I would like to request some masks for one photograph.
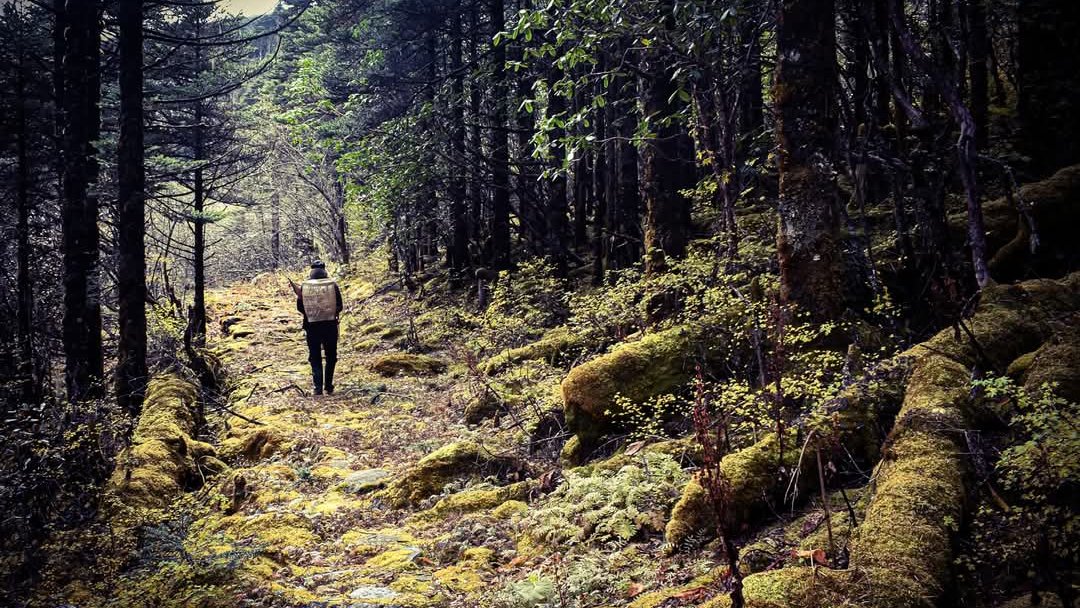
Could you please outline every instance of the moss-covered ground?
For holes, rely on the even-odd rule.
[[[634,358],[629,375],[611,385],[587,381],[587,373],[644,348],[678,329],[613,349],[588,363],[559,363],[556,355],[578,342],[561,329],[537,339],[559,346],[534,358],[526,345],[478,362],[407,292],[381,288],[386,277],[373,271],[342,280],[346,310],[342,319],[335,395],[312,395],[303,331],[284,275],[269,274],[210,293],[211,351],[224,367],[228,394],[222,408],[207,406],[205,426],[189,415],[197,400],[194,385],[175,378],[156,380],[132,450],[118,464],[99,526],[56,535],[36,604],[88,606],[347,606],[545,608],[727,606],[732,582],[720,556],[701,474],[702,448],[692,437],[670,440],[616,437],[576,469],[565,455],[583,435],[556,414],[562,400],[598,417],[612,397],[661,372],[643,356]],[[943,595],[969,474],[954,430],[965,424],[970,352],[944,333],[907,353],[896,375],[851,386],[828,419],[849,454],[867,454],[867,473],[821,494],[805,429],[785,429],[783,452],[771,432],[747,442],[723,459],[748,606],[919,606]],[[1012,374],[1066,379],[1039,347],[1078,299],[1074,281],[991,291],[970,323],[989,355],[999,355]],[[875,470],[877,423],[893,428]],[[1045,352],[1064,352],[1073,342],[1046,341]],[[901,412],[894,425],[887,411],[893,401]],[[775,472],[779,461],[795,478]],[[670,363],[679,353],[652,357]]]

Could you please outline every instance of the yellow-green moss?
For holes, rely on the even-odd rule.
[[[776,472],[780,456],[779,444],[774,433],[769,433],[751,446],[728,455],[721,460],[720,469],[729,487],[730,503],[728,509],[733,521],[742,522],[752,519],[760,514],[765,501],[781,490],[783,486]],[[713,511],[706,492],[695,477],[684,489],[683,494],[674,507],[665,531],[665,539],[670,550],[675,550],[692,534],[699,532],[712,533],[715,525]],[[786,431],[784,455],[785,466],[790,470],[800,463],[796,429],[791,428]],[[812,477],[800,474],[800,482],[805,484]],[[809,466],[809,459],[804,459],[801,464],[804,468]]]
[[[384,376],[392,376],[403,375],[407,376],[432,375],[443,372],[446,368],[446,363],[436,358],[426,355],[397,352],[386,354],[375,359],[371,364],[372,371]]]
[[[950,583],[953,536],[962,524],[965,496],[963,452],[967,449],[956,429],[966,428],[965,412],[970,375],[969,367],[985,356],[1002,365],[1035,348],[1054,331],[1059,314],[1075,311],[1080,300],[1080,278],[1075,274],[1062,281],[1029,281],[1016,286],[999,286],[984,290],[978,310],[968,323],[980,347],[977,351],[966,337],[958,342],[950,329],[906,353],[915,360],[903,404],[875,473],[870,501],[863,522],[855,529],[851,543],[849,571],[839,572],[806,568],[789,568],[747,576],[744,588],[748,606],[801,607],[828,605],[851,605],[885,608],[924,607],[934,605]]]
[[[1033,351],[1022,355],[1013,360],[1008,366],[1006,371],[1006,375],[1015,380],[1022,382],[1027,372],[1034,360],[1035,352]]]
[[[484,547],[473,547],[463,552],[461,561],[434,573],[437,580],[450,590],[460,594],[472,594],[482,589],[486,583],[482,575],[491,571],[491,561],[495,554],[491,549]]]
[[[524,346],[503,351],[484,361],[480,366],[480,370],[487,375],[494,375],[513,365],[526,361],[543,359],[552,362],[558,355],[578,346],[581,340],[566,327],[562,326],[548,331],[538,340]]]
[[[411,547],[400,547],[385,551],[368,560],[365,564],[366,567],[374,569],[378,571],[400,571],[416,569],[417,567],[414,561],[419,554],[419,550]]]
[[[488,485],[459,492],[442,499],[431,509],[419,515],[425,519],[434,519],[444,517],[450,514],[457,514],[474,512],[494,508],[508,501],[525,501],[536,483],[529,481],[523,481],[505,486],[495,487]]]
[[[1055,394],[1072,402],[1080,402],[1080,327],[1073,325],[1065,328],[1062,333],[1046,343],[1033,353],[1031,364],[1024,379],[1024,386],[1030,390],[1038,390],[1045,385],[1053,385]]]
[[[229,459],[244,458],[254,461],[268,458],[282,449],[285,443],[283,435],[274,427],[249,425],[234,427],[221,442],[221,452],[222,456]]]
[[[1020,189],[1019,198],[1027,206],[1027,212],[1034,220],[1038,229],[1039,245],[1033,252],[1031,245],[1031,230],[1028,222],[1020,216],[1012,202],[1006,197],[984,203],[983,208],[991,251],[997,248],[989,262],[991,270],[999,280],[1013,279],[1032,269],[1042,276],[1055,276],[1067,269],[1074,251],[1075,227],[1080,221],[1080,165],[1074,165],[1062,169],[1046,179],[1025,185]],[[950,223],[962,227],[966,225],[962,217],[950,218]]]
[[[476,443],[465,441],[449,444],[429,454],[416,463],[399,478],[393,481],[380,495],[397,508],[416,503],[440,491],[450,480],[470,476],[489,470],[497,459],[489,452]]]
[[[570,428],[584,438],[594,437],[614,424],[615,395],[621,395],[633,402],[642,402],[650,397],[670,391],[686,381],[693,368],[688,359],[693,354],[692,345],[694,337],[687,328],[678,327],[646,335],[638,341],[620,344],[610,352],[573,368],[563,381],[561,387],[566,419]]]
[[[629,464],[639,463],[645,454],[661,454],[670,456],[677,461],[689,465],[700,464],[702,453],[702,448],[693,435],[681,438],[651,442],[641,448],[639,443],[632,453],[627,454],[627,446],[621,448],[609,458],[592,462],[577,468],[577,471],[583,474],[591,474],[602,471],[616,471]]]
[[[165,507],[184,489],[200,485],[204,476],[222,470],[225,466],[217,459],[213,446],[191,438],[195,431],[198,394],[195,384],[174,376],[157,376],[149,383],[141,415],[133,436],[133,444],[121,454],[109,482],[108,491],[122,502],[131,506],[152,509]]]
[[[507,500],[492,510],[491,515],[497,519],[510,519],[516,516],[523,515],[528,512],[528,504],[522,501],[516,500]]]
[[[308,520],[294,513],[273,511],[249,516],[241,514],[230,515],[206,520],[204,533],[223,533],[228,539],[234,541],[251,539],[270,553],[279,553],[288,548],[294,547],[305,548],[317,542],[318,538],[314,533]]]

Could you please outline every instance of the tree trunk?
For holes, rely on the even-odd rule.
[[[491,132],[492,142],[492,189],[491,246],[491,265],[498,270],[510,268],[510,207],[509,170],[507,126],[507,92],[505,68],[506,48],[504,41],[492,45],[492,98]],[[504,0],[490,0],[490,17],[493,34],[501,33],[505,27]]]
[[[614,148],[614,180],[616,181],[612,214],[613,225],[609,267],[614,270],[627,268],[640,261],[643,254],[642,246],[643,242],[641,220],[641,202],[638,175],[638,151],[632,140],[635,129],[636,112],[633,102],[626,100],[620,103],[626,108],[614,126],[617,138]]]
[[[567,177],[564,165],[565,157],[565,148],[561,140],[565,136],[562,128],[554,128],[551,134],[552,152],[551,166],[556,172],[548,184],[548,197],[545,209],[546,227],[545,233],[546,253],[554,264],[558,276],[566,276],[568,243],[570,228],[568,217]],[[549,78],[548,115],[552,117],[564,115],[566,111],[566,98],[554,92],[553,85],[560,79],[561,74],[557,69],[553,69]]]
[[[833,0],[790,0],[782,3],[778,23],[777,46],[778,61],[776,69],[774,96],[777,115],[777,137],[779,145],[779,227],[777,239],[781,277],[781,296],[784,301],[797,304],[817,319],[838,319],[844,311],[859,304],[855,285],[867,285],[866,277],[856,276],[850,287],[845,281],[844,210],[840,200],[833,167],[835,148],[837,68]]]
[[[758,21],[752,14],[762,9],[754,6],[744,7],[748,13],[739,20],[738,35],[740,49],[746,49],[746,55],[737,59],[740,70],[739,83],[741,103],[739,107],[740,113],[740,137],[745,138],[758,134],[764,128],[764,96],[762,84],[762,67],[760,34]]]
[[[968,0],[967,12],[969,36],[969,70],[971,111],[975,126],[975,134],[976,144],[979,149],[985,149],[988,141],[989,99],[988,64],[990,49],[985,0]]]
[[[63,237],[64,297],[63,341],[65,354],[65,376],[68,398],[74,402],[103,396],[102,380],[104,373],[100,296],[98,212],[98,199],[91,189],[97,180],[98,166],[94,144],[100,132],[100,30],[101,6],[99,0],[69,1],[65,9],[66,29],[63,69],[64,85],[64,194],[61,212]]]
[[[1076,92],[1080,89],[1080,3],[1073,0],[1027,0],[1020,3],[1018,31],[1018,108],[1022,129],[1022,142],[1025,151],[1033,160],[1036,176],[1049,175],[1059,168],[1080,162],[1080,114]]]
[[[33,311],[34,299],[30,271],[31,249],[29,220],[31,204],[30,198],[31,184],[27,115],[25,49],[19,44],[15,69],[15,96],[16,100],[15,114],[16,140],[16,195],[17,217],[16,229],[17,253],[17,328],[18,344],[17,369],[19,393],[24,403],[33,403],[37,401],[33,347]]]
[[[597,112],[594,134],[598,142],[605,142],[595,150],[591,187],[593,196],[596,203],[592,219],[593,232],[592,237],[593,262],[592,269],[592,284],[601,285],[604,277],[605,261],[607,256],[605,227],[608,221],[608,209],[611,179],[608,171],[609,153],[612,147],[605,141],[609,134],[607,127],[610,114],[609,106],[607,104]],[[602,95],[606,93],[602,85],[598,83],[595,90],[595,94]],[[605,58],[601,57],[598,67],[602,71],[606,65]]]
[[[450,178],[448,186],[448,192],[450,211],[451,231],[448,255],[451,271],[451,284],[459,287],[465,284],[465,270],[468,265],[468,247],[467,206],[464,175],[465,165],[465,143],[466,133],[464,107],[464,90],[462,62],[461,13],[454,10],[450,17],[450,60],[451,82],[450,102],[451,107],[450,160]]]
[[[280,267],[282,259],[281,242],[281,227],[280,198],[276,189],[272,192],[270,201],[271,209],[271,232],[270,245],[272,261],[272,268],[276,270]]]
[[[670,61],[657,51],[649,51],[647,74],[642,80],[642,95],[645,115],[650,122],[650,129],[655,135],[646,142],[642,150],[642,189],[646,206],[644,235],[645,247],[645,269],[648,274],[664,272],[668,267],[668,258],[680,258],[685,254],[688,234],[687,215],[689,202],[677,191],[683,186],[682,146],[684,134],[674,122],[665,120],[680,109],[674,99],[676,86],[671,77]]]
[[[476,251],[470,253],[470,258],[474,263],[487,258],[483,232],[484,220],[484,193],[482,181],[485,174],[482,168],[482,142],[481,125],[483,121],[481,109],[481,90],[479,80],[474,78],[470,83],[469,106],[469,118],[471,125],[468,131],[469,165],[468,172],[470,179],[466,186],[469,209],[468,224],[470,241]],[[480,65],[483,45],[478,41],[483,37],[479,24],[479,14],[478,1],[474,0],[470,10],[470,60],[475,68]]]
[[[931,85],[941,97],[960,131],[957,143],[957,168],[965,193],[965,200],[968,219],[968,240],[971,251],[973,271],[976,282],[980,289],[989,285],[992,280],[988,268],[986,234],[980,201],[976,170],[977,154],[975,142],[975,123],[949,73],[941,73],[934,62],[924,54],[907,27],[901,0],[893,0],[891,11],[893,28],[904,51],[929,78]]]
[[[145,254],[145,181],[143,128],[143,0],[120,0],[118,7],[120,74],[120,130],[117,154],[118,166],[118,198],[117,289],[119,301],[118,322],[119,326],[118,360],[116,372],[116,394],[119,405],[135,419],[141,410],[148,379],[147,362]]]

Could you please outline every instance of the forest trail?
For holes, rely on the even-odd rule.
[[[372,364],[387,353],[397,353],[408,338],[397,293],[371,297],[375,285],[359,279],[341,283],[346,309],[342,321],[335,395],[313,396],[300,315],[284,275],[262,275],[253,281],[212,292],[209,309],[215,322],[210,346],[221,355],[232,390],[231,410],[261,425],[230,415],[221,434],[221,454],[234,467],[217,486],[233,503],[229,509],[202,522],[204,532],[222,533],[232,542],[257,545],[262,554],[239,569],[247,598],[264,596],[288,604],[427,606],[446,605],[454,596],[480,584],[492,552],[488,549],[458,552],[456,564],[434,556],[446,538],[446,529],[420,515],[389,507],[378,491],[425,455],[469,434],[451,408],[455,379],[449,374],[383,377],[371,370]],[[446,362],[445,352],[429,354]]]

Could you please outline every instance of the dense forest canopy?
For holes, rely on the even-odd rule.
[[[0,511],[0,604],[22,606],[446,606],[539,607],[1076,605],[1080,583],[1078,480],[1080,225],[1080,2],[1058,0],[0,0]],[[325,376],[300,281],[325,266],[343,301],[337,313]]]

